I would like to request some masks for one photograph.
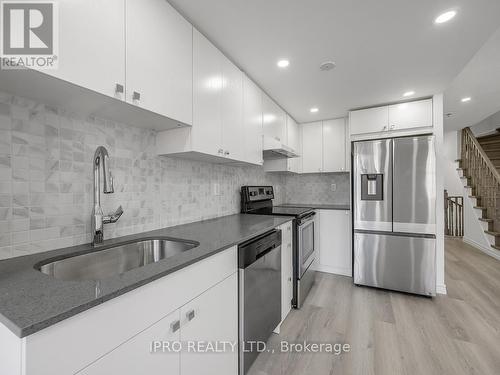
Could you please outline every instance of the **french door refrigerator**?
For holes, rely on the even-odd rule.
[[[354,260],[353,267],[355,284],[425,295],[434,297],[436,290],[435,261],[436,235],[436,185],[436,162],[433,136],[418,136],[353,142],[353,158]]]

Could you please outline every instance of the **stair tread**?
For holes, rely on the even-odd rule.
[[[491,231],[487,230],[484,231],[484,232],[490,235],[495,236],[500,236],[500,232]]]
[[[479,221],[487,222],[489,223],[494,221],[493,219],[485,218],[479,218]]]
[[[479,137],[477,139],[480,144],[483,143],[487,142],[488,143],[500,142],[500,135],[498,134],[492,134],[494,135],[490,135]]]

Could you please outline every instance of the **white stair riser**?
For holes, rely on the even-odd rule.
[[[489,230],[489,225],[488,223],[483,221],[479,221],[482,228],[482,229],[486,231],[487,230]]]
[[[480,218],[484,217],[483,216],[483,210],[475,208],[474,207],[474,212],[475,212],[477,217]]]
[[[488,240],[491,245],[495,245],[495,236],[493,236],[489,234],[486,233],[486,236]]]

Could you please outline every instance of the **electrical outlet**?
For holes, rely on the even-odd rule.
[[[331,186],[331,190],[332,192],[336,192],[337,188],[337,185],[334,183],[332,183]]]
[[[214,196],[220,196],[221,194],[220,184],[218,183],[213,183],[212,190]]]

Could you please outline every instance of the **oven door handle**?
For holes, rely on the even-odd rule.
[[[308,221],[313,220],[313,217],[317,214],[314,211],[299,219],[298,220],[298,225],[302,225],[304,223]]]

